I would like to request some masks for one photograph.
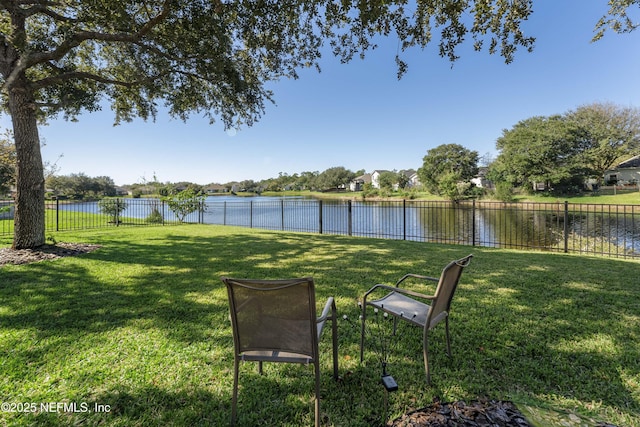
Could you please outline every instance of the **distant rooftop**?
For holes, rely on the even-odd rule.
[[[640,167],[640,155],[638,155],[618,164],[618,168],[625,168]]]

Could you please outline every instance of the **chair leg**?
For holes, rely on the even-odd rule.
[[[428,357],[428,349],[429,345],[428,336],[428,329],[425,328],[423,346],[423,353],[426,376],[427,385],[431,386],[430,373]]]
[[[447,346],[447,352],[449,357],[451,357],[451,352],[450,339],[449,328],[448,315],[445,319],[446,336]]]
[[[363,360],[364,349],[365,337],[365,332],[366,310],[366,302],[362,305],[361,326],[361,332],[360,353],[360,361],[362,364]]]
[[[238,387],[239,371],[238,360],[235,360],[234,365],[234,380],[232,396],[232,409],[231,426],[235,426],[237,414]]]
[[[335,306],[334,311],[332,322],[332,335],[333,357],[333,374],[334,380],[338,380],[338,345],[337,338],[338,334],[337,323],[337,315],[335,312]]]
[[[320,373],[319,362],[317,359],[314,364],[315,374],[315,427],[320,427]]]

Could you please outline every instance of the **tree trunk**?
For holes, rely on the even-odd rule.
[[[44,244],[45,238],[44,176],[37,122],[35,103],[26,83],[24,76],[15,83],[9,91],[9,108],[12,119],[17,159],[16,178],[16,184],[17,190],[15,208],[13,249],[35,248]]]

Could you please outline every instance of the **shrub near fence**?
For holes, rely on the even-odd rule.
[[[114,211],[109,209],[101,208],[99,201],[78,201],[54,200],[45,202],[45,231],[48,232],[109,227],[163,225],[178,223],[175,215],[159,199],[102,199],[106,200],[112,200],[116,206],[125,206],[116,216]],[[0,215],[0,235],[13,234],[13,210],[10,214]],[[201,213],[196,213],[188,218],[190,222],[198,222]],[[5,201],[0,201],[0,206],[13,206],[13,202]]]
[[[640,258],[640,205],[616,205],[553,203],[514,203],[465,201],[457,202],[435,201],[369,201],[321,200],[298,198],[266,198],[222,200],[218,198],[209,198],[201,210],[186,217],[185,222],[241,226],[265,229],[420,241],[490,247],[544,250],[621,257]],[[66,203],[55,201],[47,204],[47,231],[58,231],[87,228],[178,223],[175,216],[159,199],[127,199],[125,208],[117,224],[110,216],[100,212],[96,202]],[[0,218],[0,234],[13,233],[13,220]]]

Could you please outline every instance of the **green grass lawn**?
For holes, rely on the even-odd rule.
[[[557,197],[545,195],[539,195],[517,196],[515,200],[525,202],[548,203],[569,201],[569,203],[584,204],[607,204],[630,205],[636,205],[640,204],[640,192],[634,191],[615,195],[611,194],[593,195],[587,192],[585,195],[569,197]]]
[[[475,257],[464,274],[453,302],[451,319],[452,359],[446,356],[443,325],[436,328],[431,340],[432,387],[425,385],[420,330],[402,324],[388,361],[388,370],[399,384],[399,391],[389,395],[389,419],[437,400],[447,401],[486,398],[513,401],[523,410],[538,414],[575,413],[583,417],[631,427],[640,425],[640,262],[560,254],[296,233],[283,233],[221,226],[187,225],[169,227],[119,228],[55,234],[55,240],[102,244],[102,248],[89,254],[27,265],[0,267],[0,394],[4,409],[25,408],[25,404],[37,403],[37,413],[0,412],[0,425],[204,426],[229,424],[233,373],[232,337],[225,289],[219,278],[223,275],[260,278],[314,276],[319,311],[327,297],[335,296],[339,313],[358,319],[357,300],[375,283],[391,283],[408,271],[437,276],[446,262],[473,252]],[[331,380],[330,334],[322,339],[322,418],[327,426],[379,426],[384,416],[384,390],[380,384],[380,363],[371,345],[359,363],[359,330],[342,319],[339,326],[340,382]],[[294,426],[313,425],[313,373],[310,366],[268,364],[262,377],[254,364],[246,363],[240,372],[239,425]],[[40,403],[59,403],[65,406],[47,406],[59,412],[43,412]],[[9,246],[8,237],[0,245]]]

